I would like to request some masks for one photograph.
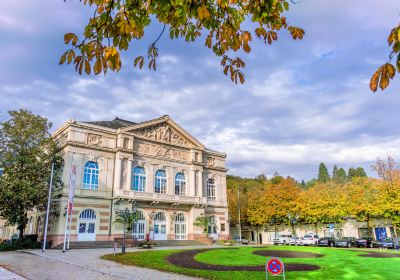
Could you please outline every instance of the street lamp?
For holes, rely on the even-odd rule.
[[[297,214],[299,213],[293,214],[290,212],[288,212],[287,215],[289,222],[291,224],[292,228],[292,231],[295,238],[296,236],[295,225],[297,222],[299,218],[299,214]],[[297,239],[295,239],[295,244],[297,247]]]
[[[132,206],[132,212],[134,216],[134,218],[132,228],[132,235],[133,239],[137,239],[135,235],[134,236],[135,230],[137,233],[137,218],[138,220],[137,213],[137,202],[134,200],[133,199]]]
[[[152,222],[153,230],[153,235],[152,240],[154,240],[154,217],[156,213],[154,209],[153,210],[149,215]],[[151,227],[150,230],[151,232]]]

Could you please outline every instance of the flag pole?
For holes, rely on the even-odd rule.
[[[47,233],[49,216],[50,206],[51,200],[52,186],[54,167],[54,161],[51,166],[51,173],[49,190],[47,206],[46,213],[45,227],[44,232],[44,236],[42,252],[45,252],[47,239]]]
[[[70,209],[71,213],[69,219],[68,235],[67,244],[67,250],[71,249],[70,248],[70,237],[71,233],[72,217],[72,211],[73,205],[72,202],[70,206],[72,208]]]
[[[68,227],[69,211],[69,201],[67,201],[66,212],[66,220],[65,227],[64,236],[63,249],[63,253],[65,253],[66,249],[66,245],[67,231]]]

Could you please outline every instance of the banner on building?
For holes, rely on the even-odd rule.
[[[74,198],[74,192],[76,180],[76,165],[72,165],[71,172],[70,171],[69,189],[69,194],[67,208],[68,214],[71,215],[72,211],[73,202]]]

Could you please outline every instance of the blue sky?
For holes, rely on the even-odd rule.
[[[290,175],[300,180],[315,177],[320,161],[325,162],[330,170],[336,164],[345,168],[362,165],[370,175],[374,175],[370,167],[378,157],[384,157],[389,154],[399,160],[400,142],[399,116],[400,82],[396,80],[385,93],[373,94],[368,89],[369,79],[374,70],[388,59],[389,49],[386,42],[388,31],[399,22],[400,0],[354,0],[350,1],[304,0],[293,6],[287,15],[289,23],[301,26],[307,33],[301,42],[292,40],[283,32],[278,41],[269,47],[254,39],[251,54],[242,56],[246,63],[246,84],[237,86],[223,75],[219,62],[201,42],[188,44],[165,36],[159,42],[158,72],[133,70],[133,57],[143,53],[148,43],[157,36],[162,27],[155,24],[148,29],[143,42],[135,43],[123,58],[123,69],[120,73],[95,76],[79,76],[71,66],[58,66],[59,57],[66,49],[63,43],[63,34],[67,32],[81,32],[91,11],[76,0],[13,0],[3,1],[0,13],[0,120],[6,120],[8,110],[24,108],[47,117],[58,127],[69,118],[80,120],[106,120],[118,117],[134,121],[142,121],[168,114],[209,148],[226,152],[228,156],[227,165],[230,174],[251,177],[264,173],[270,176],[276,171],[283,175]]]

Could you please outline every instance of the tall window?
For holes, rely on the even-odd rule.
[[[166,174],[164,170],[157,170],[157,172],[155,174],[155,193],[166,193],[166,190],[167,178]]]
[[[146,181],[146,174],[144,168],[138,166],[133,169],[133,171],[132,190],[137,191],[143,192],[145,191]]]
[[[184,214],[180,213],[175,218],[175,239],[178,240],[185,240],[186,238],[186,222]]]
[[[83,184],[82,188],[85,189],[89,189],[96,190],[98,189],[98,185],[99,169],[98,165],[96,162],[88,161],[85,165],[84,169]]]
[[[210,200],[216,200],[215,183],[214,179],[210,179],[212,178],[208,179],[207,184],[207,198]]]
[[[185,175],[182,173],[177,173],[175,179],[175,193],[176,195],[180,195],[182,196],[186,195],[186,182]]]

